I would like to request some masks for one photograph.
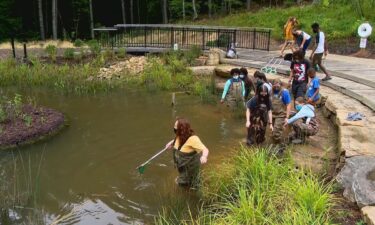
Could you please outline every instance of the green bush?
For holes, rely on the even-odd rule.
[[[124,58],[126,57],[126,48],[119,48],[117,54],[118,57],[123,59]]]
[[[80,39],[76,39],[73,44],[75,48],[76,47],[83,47],[85,43]]]
[[[142,75],[141,74],[141,79],[142,83],[147,89],[152,90],[168,90],[173,88],[172,75],[171,73],[158,59],[154,58],[149,58],[147,65],[146,65]]]
[[[52,61],[56,61],[57,51],[57,50],[56,46],[49,44],[51,45],[46,46],[45,51],[48,56]]]
[[[68,48],[66,49],[65,49],[64,53],[64,57],[68,59],[73,59],[75,55],[74,49],[72,48]]]
[[[101,47],[98,41],[96,40],[91,40],[87,42],[88,47],[89,45],[90,50],[93,55],[99,55],[101,51]]]

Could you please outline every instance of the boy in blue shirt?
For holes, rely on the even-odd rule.
[[[235,68],[230,71],[230,73],[232,76],[225,84],[221,99],[221,103],[223,104],[225,100],[227,101],[227,105],[232,108],[234,108],[237,106],[244,106],[245,86],[244,82],[240,79],[240,70],[237,68]]]
[[[310,104],[306,103],[303,97],[298,97],[295,101],[295,108],[297,112],[294,116],[289,119],[285,121],[284,128],[288,125],[292,125],[293,130],[289,136],[290,141],[295,144],[300,144],[305,142],[306,137],[315,135],[319,131],[319,126],[318,122],[316,118],[314,106]]]
[[[287,120],[289,117],[291,109],[291,98],[290,94],[288,90],[282,87],[282,83],[280,79],[276,79],[273,83],[272,90],[272,102],[273,112],[272,110],[273,118],[273,124],[274,130],[273,128],[272,136],[274,143],[281,143],[283,134],[283,125]]]
[[[320,81],[318,77],[317,78],[315,69],[311,68],[309,68],[307,72],[310,79],[310,80],[308,84],[307,97],[307,102],[315,106],[320,99],[319,88],[320,90]]]

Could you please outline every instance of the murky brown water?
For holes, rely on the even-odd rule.
[[[167,152],[148,166],[144,175],[139,175],[135,168],[153,154],[164,147],[165,143],[173,138],[173,123],[177,115],[189,118],[196,132],[210,150],[209,163],[219,161],[220,155],[244,136],[243,121],[234,119],[220,107],[201,104],[195,96],[177,95],[177,106],[171,108],[171,93],[146,93],[126,91],[91,97],[67,96],[41,90],[20,92],[25,96],[29,95],[36,99],[38,104],[64,112],[68,117],[70,126],[57,136],[47,141],[17,150],[0,152],[0,171],[7,183],[5,191],[11,193],[16,189],[19,193],[32,189],[36,194],[36,200],[26,205],[31,209],[24,209],[14,217],[14,224],[22,222],[31,211],[39,212],[45,224],[88,224],[149,224],[161,208],[165,196],[174,196],[194,202],[196,199],[194,194],[182,191],[173,184],[176,173],[173,167],[171,153]]]

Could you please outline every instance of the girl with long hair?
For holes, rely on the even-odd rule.
[[[247,135],[247,145],[260,144],[265,141],[265,135],[268,121],[271,131],[273,131],[272,118],[272,105],[269,93],[265,85],[259,85],[255,96],[247,102],[246,117],[246,127],[248,132]]]
[[[182,186],[188,186],[197,187],[199,184],[199,178],[200,164],[206,164],[209,151],[205,145],[201,141],[197,135],[195,135],[188,120],[181,118],[176,120],[174,126],[175,138],[168,143],[165,147],[173,149],[173,156],[175,165],[180,175],[176,179],[176,183]]]

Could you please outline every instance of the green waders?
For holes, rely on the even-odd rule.
[[[299,139],[303,142],[305,142],[305,139],[306,137],[316,135],[319,130],[319,124],[316,118],[314,116],[313,119],[312,117],[307,125],[306,123],[306,119],[308,118],[299,119],[293,123],[292,128],[293,126],[293,133],[291,134],[291,138],[294,139]]]
[[[233,109],[234,109],[237,107],[244,107],[244,103],[243,90],[242,81],[240,80],[237,82],[232,82],[229,91],[227,95],[227,106],[228,106]]]
[[[178,149],[174,149],[173,153],[174,155],[174,160],[175,166],[177,169],[179,173],[179,175],[176,180],[177,183],[182,186],[190,186],[195,187],[199,186],[199,182],[200,160],[200,156],[197,152],[187,153],[182,152]],[[182,145],[180,148],[181,149]]]
[[[249,145],[256,144],[260,144],[265,141],[265,137],[266,129],[268,118],[268,113],[267,108],[265,104],[260,104],[253,110],[251,110],[250,118],[250,122],[251,122],[250,126],[248,129],[247,140],[247,144]]]
[[[281,143],[283,135],[283,128],[284,122],[286,115],[286,107],[283,103],[281,98],[281,94],[283,90],[281,90],[278,96],[274,96],[272,99],[272,105],[273,109],[272,113],[273,121],[273,129],[272,136],[273,140],[276,144]]]

